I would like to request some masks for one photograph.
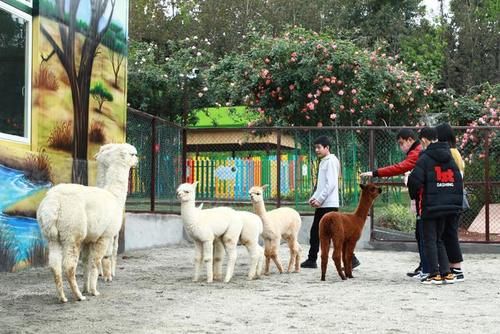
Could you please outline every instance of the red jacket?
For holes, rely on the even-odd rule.
[[[418,142],[414,142],[407,153],[406,158],[402,161],[398,163],[389,166],[383,167],[373,171],[373,177],[389,177],[403,174],[407,172],[412,170],[415,166],[422,148],[421,144]]]

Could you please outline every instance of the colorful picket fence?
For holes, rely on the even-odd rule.
[[[187,182],[198,181],[197,197],[202,199],[248,200],[248,190],[254,185],[268,185],[265,196],[271,198],[277,197],[277,155],[272,155],[264,157],[213,159],[206,157],[195,157],[186,161],[186,176]],[[280,169],[281,176],[280,189],[282,197],[290,196],[299,197],[303,194],[307,197],[310,193],[311,185],[311,178],[309,168],[308,156],[282,155]]]

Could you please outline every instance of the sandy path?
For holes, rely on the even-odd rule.
[[[415,253],[400,252],[362,251],[356,252],[363,265],[354,271],[355,279],[344,282],[340,280],[330,264],[326,282],[320,282],[320,270],[304,270],[299,274],[277,274],[275,268],[272,275],[255,281],[246,281],[248,257],[244,249],[240,248],[235,277],[229,284],[217,283],[191,283],[193,249],[188,245],[151,250],[130,252],[120,257],[116,280],[108,285],[99,281],[101,295],[82,302],[70,302],[64,305],[57,303],[52,276],[47,268],[32,269],[17,273],[0,273],[0,333],[119,333],[265,333],[325,333],[333,331],[340,333],[413,333],[424,332],[443,333],[456,332],[479,333],[498,333],[500,326],[500,254],[466,254],[467,268],[465,282],[444,286],[424,286],[405,276],[407,270],[414,267],[417,257]],[[284,263],[288,255],[286,247],[282,246],[281,258]]]

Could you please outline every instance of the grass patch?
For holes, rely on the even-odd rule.
[[[34,236],[33,240],[28,251],[28,260],[32,267],[41,267],[47,265],[48,261],[48,248],[45,244],[43,240],[38,236]]]
[[[16,264],[16,252],[15,245],[13,241],[13,234],[5,229],[7,228],[0,225],[0,272],[11,272]]]
[[[106,139],[105,134],[104,127],[104,123],[100,121],[97,121],[93,120],[91,124],[91,126],[89,134],[89,140],[94,143],[100,144],[104,144]]]
[[[64,121],[56,124],[56,125],[50,134],[48,140],[48,144],[51,148],[58,149],[69,152],[71,152],[73,143],[72,122],[70,121]]]
[[[59,84],[55,74],[46,66],[42,65],[39,70],[36,74],[34,80],[34,87],[42,89],[52,90],[53,91],[57,91],[59,88]]]
[[[25,177],[32,181],[36,183],[44,183],[52,181],[51,169],[50,160],[44,149],[42,149],[37,153],[28,153],[25,159],[24,164],[23,170]]]
[[[415,214],[410,211],[409,207],[397,204],[392,204],[385,207],[378,208],[375,217],[375,224],[378,226],[384,227],[395,230],[405,232],[413,232],[415,229]]]

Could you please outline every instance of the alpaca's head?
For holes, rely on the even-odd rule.
[[[95,157],[98,163],[102,166],[106,167],[112,165],[118,164],[122,164],[127,167],[133,167],[137,165],[138,161],[137,155],[137,151],[135,147],[127,143],[122,143],[120,144],[107,144],[102,146],[98,152]]]
[[[192,184],[188,183],[184,183],[178,186],[177,191],[176,190],[177,198],[182,202],[184,202],[195,201],[196,193],[196,187],[198,183],[197,181]]]
[[[370,184],[360,184],[360,186],[362,190],[361,196],[366,196],[372,201],[379,196],[382,191],[382,189],[372,183],[368,183]]]
[[[264,185],[262,186],[254,186],[250,188],[249,193],[252,203],[256,203],[263,202],[264,200],[264,191],[267,186],[268,185]]]

